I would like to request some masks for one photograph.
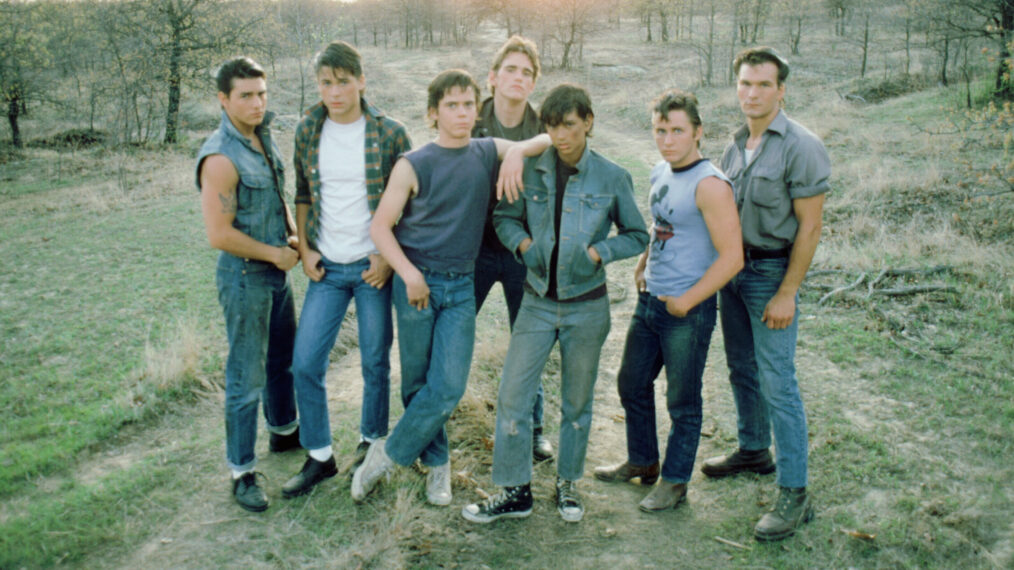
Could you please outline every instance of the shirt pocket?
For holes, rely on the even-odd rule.
[[[526,214],[527,221],[530,233],[534,236],[538,229],[544,225],[550,216],[549,197],[548,192],[542,189],[534,189],[528,188],[523,195],[525,200]]]
[[[609,216],[614,199],[613,195],[608,194],[604,195],[580,195],[580,229],[583,235],[589,240],[603,229],[608,233],[609,223]]]
[[[751,192],[749,198],[752,203],[759,207],[776,209],[783,208],[788,199],[786,186],[783,180],[783,170],[776,168],[757,166],[750,175]]]

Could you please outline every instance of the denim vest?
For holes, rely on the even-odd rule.
[[[198,189],[200,190],[200,170],[204,159],[209,155],[218,154],[226,156],[237,170],[239,177],[236,189],[236,213],[232,226],[255,240],[276,247],[284,246],[287,242],[286,214],[280,191],[284,186],[284,164],[278,148],[272,138],[269,126],[273,113],[266,113],[262,124],[257,127],[255,132],[259,137],[263,147],[271,158],[270,162],[241,135],[223,110],[220,126],[203,144],[198,154],[196,172]],[[239,260],[230,254],[223,252],[220,263]]]
[[[569,178],[563,199],[556,281],[558,299],[565,300],[580,296],[604,284],[606,279],[605,265],[613,261],[637,255],[644,251],[649,239],[645,224],[635,201],[631,176],[626,170],[587,148],[576,166],[578,173]],[[541,297],[548,291],[550,261],[555,238],[554,216],[556,188],[556,149],[551,147],[540,156],[526,159],[523,177],[524,187],[523,197],[512,204],[502,199],[494,211],[494,221],[499,238],[509,250],[515,252],[523,238],[532,237],[533,243],[521,258],[527,269],[526,283]],[[602,259],[600,263],[593,262],[587,252],[588,246],[594,246]],[[613,224],[617,227],[617,235],[609,236]]]

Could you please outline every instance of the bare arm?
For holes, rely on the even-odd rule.
[[[799,224],[786,272],[777,292],[767,305],[761,319],[772,329],[782,329],[790,326],[795,316],[796,304],[796,294],[809,268],[820,237],[822,226],[822,210],[824,202],[824,193],[809,197],[792,199],[793,209]]]
[[[209,243],[213,247],[227,252],[238,257],[269,262],[285,272],[291,269],[299,260],[299,253],[291,247],[275,247],[256,240],[232,226],[237,211],[236,188],[239,181],[238,173],[230,160],[223,155],[212,155],[205,158],[201,166],[201,195],[202,211]]]
[[[498,156],[502,161],[497,182],[497,201],[506,195],[508,202],[512,203],[519,198],[519,194],[523,189],[523,181],[524,157],[533,157],[539,155],[551,146],[551,138],[546,134],[540,134],[524,141],[515,142],[499,138],[493,138],[496,145]]]
[[[370,231],[371,238],[383,257],[405,282],[409,304],[421,310],[428,306],[429,289],[422,274],[407,257],[393,234],[393,227],[398,221],[408,201],[417,190],[418,183],[415,171],[407,160],[402,158],[394,165],[386,188],[371,222]]]
[[[637,292],[647,292],[646,280],[644,274],[646,268],[647,260],[650,254],[650,242],[643,253],[639,256],[634,273],[634,280]]]
[[[708,230],[710,238],[719,255],[694,285],[683,294],[676,298],[660,296],[660,300],[665,300],[669,313],[682,318],[698,304],[713,295],[742,269],[744,263],[740,222],[731,187],[723,181],[714,177],[708,177],[700,182],[696,190],[696,205],[701,212]]]

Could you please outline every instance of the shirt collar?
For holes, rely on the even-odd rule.
[[[789,123],[786,115],[783,110],[779,109],[778,113],[767,128],[766,132],[774,132],[780,136],[784,137],[788,129]],[[743,142],[749,135],[749,127],[745,124],[734,133],[734,138],[738,144]]]

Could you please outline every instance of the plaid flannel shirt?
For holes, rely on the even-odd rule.
[[[411,141],[403,124],[384,115],[382,111],[368,104],[362,97],[361,104],[366,122],[365,133],[365,163],[368,204],[371,214],[375,212],[393,167],[400,156],[411,149]],[[316,250],[320,219],[321,185],[318,165],[320,137],[328,111],[321,101],[306,111],[297,126],[295,135],[294,165],[296,185],[295,204],[310,204],[305,230],[309,246]]]

